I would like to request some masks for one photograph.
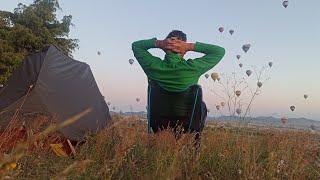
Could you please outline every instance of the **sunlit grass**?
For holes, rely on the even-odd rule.
[[[57,179],[68,178],[73,179],[78,178],[129,179],[320,179],[320,152],[319,135],[301,131],[290,131],[270,129],[266,130],[257,130],[245,128],[222,128],[213,124],[205,129],[202,135],[200,149],[195,148],[193,135],[183,135],[180,139],[176,140],[175,136],[168,130],[156,135],[148,134],[146,130],[146,122],[140,120],[136,117],[129,118],[115,117],[112,125],[98,134],[88,136],[86,143],[76,148],[76,155],[68,158],[57,157],[47,148],[42,148],[30,150],[18,160],[18,168],[11,170],[3,171],[2,176],[25,179],[44,179],[53,178]],[[40,143],[48,143],[47,139],[43,139]]]

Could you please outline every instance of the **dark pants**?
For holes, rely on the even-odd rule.
[[[151,127],[154,133],[156,133],[163,130],[168,128],[172,129],[176,132],[180,132],[187,133],[188,131],[192,133],[195,132],[195,133],[199,133],[203,130],[205,123],[205,122],[207,115],[207,109],[206,105],[203,101],[198,108],[196,108],[195,116],[190,127],[190,120],[191,118],[188,116],[166,116],[154,117],[153,122]],[[191,126],[190,130],[189,129]]]

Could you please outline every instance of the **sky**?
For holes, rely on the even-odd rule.
[[[80,39],[80,48],[73,53],[75,59],[88,63],[91,67],[101,92],[118,110],[129,111],[131,105],[134,111],[145,110],[147,93],[147,78],[138,63],[129,66],[128,59],[134,58],[131,48],[131,43],[137,40],[153,38],[163,39],[172,30],[176,29],[184,31],[188,36],[188,41],[209,43],[221,46],[226,49],[226,54],[219,64],[207,73],[216,72],[230,74],[234,72],[240,77],[245,76],[245,71],[253,66],[259,68],[271,61],[275,64],[269,71],[267,77],[271,78],[263,86],[261,94],[255,100],[252,109],[252,116],[303,117],[320,120],[320,86],[319,81],[320,73],[319,69],[320,65],[319,51],[320,43],[320,0],[290,0],[288,9],[283,8],[281,0],[258,1],[254,0],[204,0],[192,1],[178,0],[174,1],[168,0],[157,1],[143,0],[99,0],[89,1],[79,0],[75,1],[65,0],[59,0],[62,10],[57,13],[60,18],[64,15],[72,14],[74,27],[71,28],[70,37]],[[201,77],[199,83],[203,88],[205,101],[210,111],[210,116],[218,116],[214,106],[222,100],[211,92],[217,88],[211,80]],[[33,0],[0,0],[0,9],[11,11],[20,3],[30,4]],[[232,37],[226,32],[222,34],[217,29],[222,26],[227,30],[234,28],[235,32]],[[249,42],[252,46],[248,53],[243,53],[240,46]],[[163,58],[164,52],[155,49],[150,51],[155,55]],[[239,62],[235,57],[238,53],[242,55],[240,62],[244,64],[242,71],[238,66]],[[193,53],[188,53],[185,58],[192,58],[201,56],[201,54]],[[296,105],[295,113],[288,110],[291,105]],[[304,101],[303,94],[309,94],[309,99]],[[253,86],[256,82],[253,78],[249,80]],[[138,97],[142,100],[138,103],[134,100]],[[101,51],[102,55],[98,56],[96,51]]]

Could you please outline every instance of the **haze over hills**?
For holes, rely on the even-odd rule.
[[[309,129],[316,130],[320,130],[320,121],[313,120],[305,118],[288,118],[288,120],[284,125],[281,121],[280,118],[278,118],[271,116],[261,116],[257,117],[249,118],[245,121],[248,122],[250,125],[259,126],[277,127],[284,128],[289,128],[298,129],[311,130]],[[209,121],[228,122],[233,123],[240,122],[244,122],[237,117],[226,116],[222,116],[217,118],[209,117],[206,119]]]
[[[123,116],[138,116],[143,118],[147,118],[147,112],[143,111],[133,112],[125,112],[119,111],[121,112],[110,111],[110,114],[113,115],[117,115],[119,114]]]
[[[313,130],[320,130],[320,121],[304,118],[289,118],[287,122],[288,123],[283,124],[280,120],[281,119],[271,116],[258,116],[260,117],[248,118],[249,119],[245,121],[254,126],[266,126],[270,127],[287,128],[299,129],[308,130],[312,129]],[[214,117],[209,116],[208,118],[207,116],[207,121],[213,121],[225,123],[231,123],[244,122],[238,118],[240,117],[225,116],[215,117]],[[118,112],[110,111],[111,115],[119,114],[123,116],[138,116],[143,118],[147,118],[147,112],[143,111],[135,112]]]

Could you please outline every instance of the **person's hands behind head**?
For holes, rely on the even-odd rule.
[[[172,44],[172,39],[168,38],[170,39],[158,40],[156,42],[156,47],[161,49],[165,51],[170,50],[171,46],[170,44]]]
[[[190,51],[194,49],[194,45],[192,43],[188,43],[184,41],[180,40],[177,38],[171,38],[171,40],[169,42],[167,47],[168,49],[169,50],[177,54],[182,55],[182,56],[186,54],[186,52]]]
[[[185,52],[192,51],[194,48],[194,44],[185,42],[185,41],[180,40],[176,37],[172,37],[164,40],[160,40],[156,41],[156,47],[157,47],[165,51],[166,52],[170,51],[172,52],[180,55],[183,56],[187,53]]]

